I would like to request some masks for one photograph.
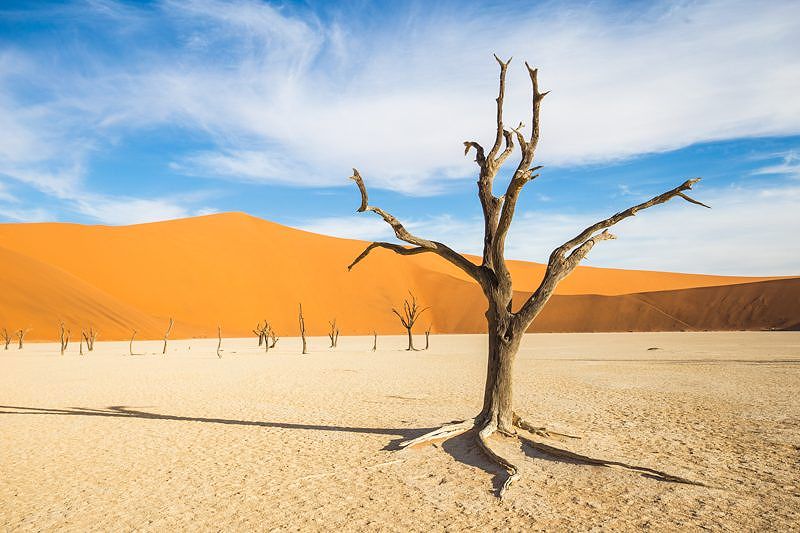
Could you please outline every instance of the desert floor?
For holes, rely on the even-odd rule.
[[[515,388],[518,411],[532,421],[583,438],[564,442],[525,435],[523,441],[496,435],[494,445],[519,463],[522,475],[502,501],[493,495],[507,474],[485,459],[470,433],[442,443],[397,452],[391,448],[442,423],[474,415],[480,406],[485,366],[485,338],[478,335],[432,336],[430,351],[403,352],[403,337],[379,337],[379,351],[371,352],[371,337],[342,337],[337,350],[328,350],[326,339],[312,338],[310,355],[300,356],[298,338],[281,339],[277,348],[264,355],[251,339],[223,339],[223,358],[215,356],[216,339],[170,341],[167,356],[161,355],[161,342],[136,342],[130,357],[127,342],[99,342],[93,353],[80,357],[74,344],[62,358],[55,344],[29,344],[0,354],[0,530],[265,530],[370,529],[391,531],[617,529],[791,530],[800,522],[800,333],[740,332],[736,333],[542,334],[528,335],[518,358]],[[677,483],[671,475],[701,484]]]

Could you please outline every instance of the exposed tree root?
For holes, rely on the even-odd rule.
[[[653,469],[627,464],[622,462],[597,459],[532,441],[520,434],[516,434],[501,430],[494,419],[479,415],[478,417],[450,423],[416,438],[398,443],[398,448],[406,448],[425,443],[449,439],[475,429],[477,443],[486,456],[493,462],[507,470],[508,476],[497,494],[502,500],[510,485],[521,477],[518,466],[491,447],[490,437],[496,433],[519,439],[525,445],[546,455],[573,463],[618,468],[639,473],[647,477],[661,481],[706,486],[701,483]],[[532,424],[514,413],[513,418],[513,426],[540,437],[562,441],[569,439],[580,439],[581,437],[556,432]]]
[[[397,445],[401,448],[405,448],[432,441],[451,438],[470,430],[475,426],[475,418],[462,421],[450,423],[414,439],[402,442]]]
[[[502,499],[510,485],[520,477],[518,467],[508,459],[503,457],[490,447],[488,438],[497,431],[497,424],[492,422],[488,424],[478,432],[478,443],[488,457],[495,462],[504,468],[509,471],[509,476],[504,483],[499,492],[499,497]]]
[[[515,413],[513,415],[513,424],[517,427],[544,438],[557,439],[555,440],[575,439],[579,439],[582,437],[555,432],[543,427],[538,427],[533,425]]]

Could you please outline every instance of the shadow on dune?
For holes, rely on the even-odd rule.
[[[288,423],[170,415],[149,412],[124,406],[110,406],[104,409],[95,409],[75,407],[61,409],[12,406],[0,405],[0,415],[34,415],[85,416],[155,420],[164,420],[299,430],[328,431],[379,435],[396,436],[382,449],[388,451],[399,450],[401,442],[416,438],[436,428],[379,428]],[[703,486],[707,485],[658,470],[616,461],[598,459],[553,446],[544,444],[519,435],[523,450],[527,456],[535,459],[580,465],[619,468],[638,473],[646,477],[660,481]],[[507,476],[506,471],[487,459],[483,451],[477,446],[474,430],[433,445],[440,447],[459,462],[479,468],[492,475],[494,492],[498,494]]]

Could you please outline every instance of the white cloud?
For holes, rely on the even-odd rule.
[[[731,188],[720,190],[698,189],[696,197],[712,206],[710,210],[675,199],[665,205],[653,207],[611,229],[619,239],[602,243],[594,248],[584,264],[603,267],[737,275],[794,275],[800,273],[800,248],[797,244],[800,227],[797,208],[800,203],[800,187],[788,186],[774,189]],[[544,262],[554,248],[576,235],[584,228],[613,214],[609,212],[577,214],[526,211],[518,212],[508,238],[506,258]],[[441,241],[462,252],[480,255],[482,249],[483,219],[458,219],[447,215],[407,221],[409,231],[422,237]],[[372,223],[365,220],[370,213],[334,219],[320,219],[310,222],[304,229],[330,235],[367,240],[392,240],[392,231],[375,215]],[[619,209],[623,209],[645,198],[619,200]]]
[[[0,220],[19,222],[43,222],[55,220],[53,214],[47,210],[42,208],[21,208],[17,206],[10,206],[0,205]]]
[[[774,156],[782,160],[778,163],[765,166],[758,169],[753,172],[754,175],[767,175],[784,176],[796,179],[800,179],[800,151],[795,150],[791,150],[784,153],[778,154]]]
[[[166,27],[180,44],[177,49],[149,50],[141,34],[130,34],[132,52],[123,64],[98,59],[82,70],[38,74],[58,76],[57,97],[41,112],[51,118],[42,124],[68,124],[55,133],[83,144],[113,132],[162,125],[178,125],[210,135],[216,147],[195,155],[176,154],[174,168],[190,173],[245,180],[316,185],[344,184],[351,166],[359,167],[372,185],[413,194],[441,192],[447,181],[472,174],[474,167],[461,153],[461,142],[468,137],[486,141],[491,137],[497,69],[490,52],[515,56],[509,75],[507,122],[529,121],[529,85],[521,60],[541,66],[540,81],[551,92],[543,109],[543,138],[538,154],[548,164],[573,164],[613,160],[647,152],[671,150],[700,141],[800,133],[800,100],[795,95],[800,78],[800,5],[796,2],[691,2],[625,9],[604,4],[577,7],[561,4],[493,11],[480,16],[468,7],[457,12],[438,9],[377,29],[355,22],[324,23],[310,16],[299,17],[262,2],[195,0],[184,2],[163,1],[151,12],[105,1],[88,5],[107,21],[119,20],[143,33]],[[0,145],[0,154],[11,151],[45,152],[53,147],[25,129],[27,108],[19,105],[0,116],[21,134]]]

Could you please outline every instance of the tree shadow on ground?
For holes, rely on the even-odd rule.
[[[261,427],[296,430],[330,431],[382,435],[399,436],[398,441],[413,439],[436,428],[411,429],[407,428],[380,428],[322,425],[259,421],[171,415],[150,412],[126,406],[110,406],[103,409],[95,409],[76,407],[65,408],[61,409],[11,406],[0,405],[0,414],[35,415],[85,416],[144,419],[151,420],[164,420]]]
[[[37,415],[80,416],[179,421],[298,430],[328,431],[392,436],[396,437],[382,449],[388,451],[401,450],[400,444],[430,432],[436,428],[383,428],[305,424],[171,415],[150,412],[126,406],[111,406],[101,409],[74,407],[59,409],[0,405],[0,414],[11,415]],[[524,452],[530,458],[570,464],[624,469],[658,481],[703,486],[707,485],[658,470],[617,461],[599,459],[535,441],[520,434],[519,438]],[[441,448],[458,462],[479,468],[493,476],[492,483],[495,494],[499,494],[507,475],[506,471],[488,459],[477,443],[475,429],[433,445]]]
[[[697,486],[708,486],[702,483],[647,467],[635,465],[618,461],[599,459],[535,441],[531,439],[520,435],[520,439],[524,453],[530,458],[579,465],[618,468],[638,473],[645,477],[659,481],[686,484]]]

